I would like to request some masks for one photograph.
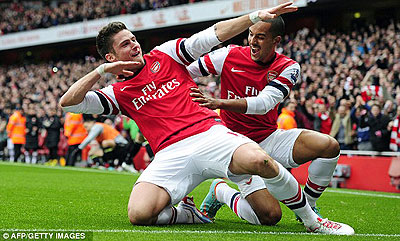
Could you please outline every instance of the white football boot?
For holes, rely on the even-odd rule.
[[[338,235],[354,235],[355,232],[353,228],[346,224],[341,223],[328,220],[329,219],[323,219],[318,217],[316,221],[308,227],[306,227],[309,232],[325,234]]]
[[[197,209],[194,202],[193,201],[193,197],[190,197],[186,196],[179,202],[178,207],[180,207],[184,209],[189,211],[191,214],[191,218],[192,220],[188,223],[199,224],[210,223],[213,221],[210,219],[202,213]]]

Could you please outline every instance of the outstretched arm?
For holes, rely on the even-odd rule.
[[[272,19],[282,14],[296,11],[297,7],[292,5],[291,1],[277,6],[273,8],[256,11],[250,14],[228,20],[218,22],[213,26],[193,35],[187,39],[179,39],[167,42],[157,47],[157,49],[169,55],[176,61],[181,64],[188,65],[193,62],[205,53],[209,52],[213,47],[241,33],[246,30],[252,25],[258,21]]]
[[[256,22],[264,20],[273,19],[283,14],[297,11],[297,7],[292,5],[294,2],[287,2],[272,8],[260,10],[243,16],[216,23],[215,27],[216,34],[219,40],[223,42],[230,39],[246,30]]]
[[[61,97],[60,102],[60,107],[66,107],[76,105],[80,103],[84,100],[86,94],[102,76],[106,73],[111,73],[115,75],[121,75],[128,76],[133,75],[133,72],[128,69],[133,69],[137,68],[138,64],[137,62],[127,62],[117,61],[119,62],[107,63],[103,64],[80,79],[71,86],[65,94]]]

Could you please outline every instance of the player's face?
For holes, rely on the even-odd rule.
[[[111,62],[120,61],[136,61],[141,63],[144,64],[144,60],[142,55],[142,51],[140,45],[137,41],[135,36],[128,30],[122,30],[114,36],[113,40],[113,48],[115,53],[110,53],[109,56],[110,59],[107,59]]]
[[[252,60],[256,61],[260,61],[264,63],[268,62],[274,54],[276,45],[280,42],[280,36],[273,38],[269,31],[271,24],[263,22],[258,22],[249,28],[248,42],[251,50],[251,56]]]

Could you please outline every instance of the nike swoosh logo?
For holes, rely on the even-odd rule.
[[[232,67],[231,71],[234,72],[244,72],[246,71],[234,69],[234,67]]]
[[[124,89],[131,86],[123,86],[125,87],[119,89],[122,91],[126,90]]]
[[[244,182],[248,185],[250,185],[252,182],[252,177],[248,180],[250,181]]]

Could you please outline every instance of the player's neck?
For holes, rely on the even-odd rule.
[[[275,60],[276,56],[276,52],[274,51],[272,51],[264,61],[254,61],[258,64],[264,66],[268,66]]]

